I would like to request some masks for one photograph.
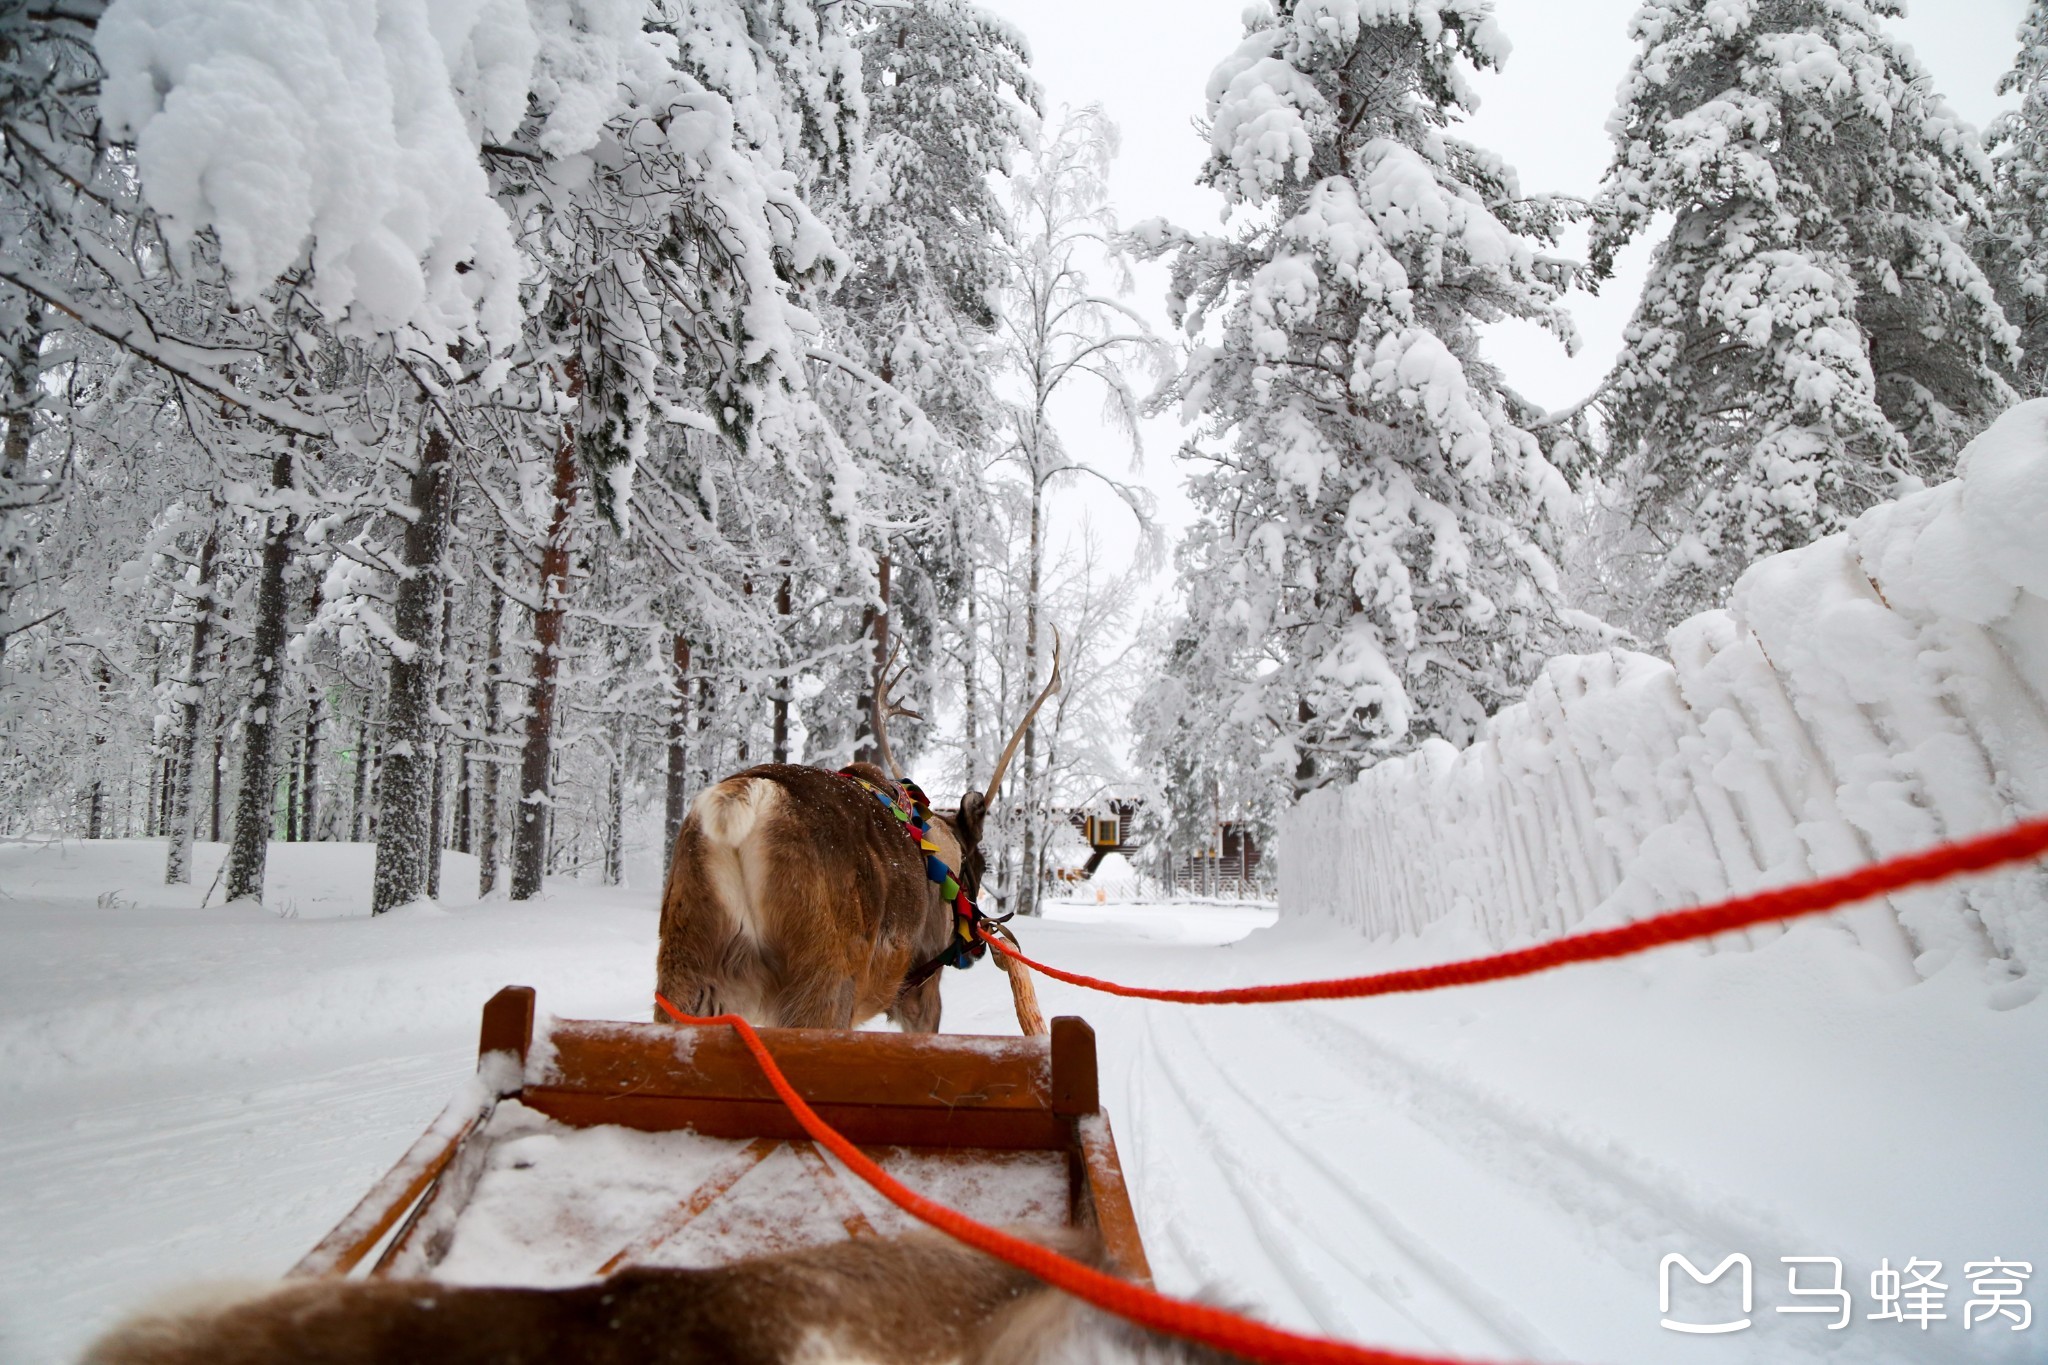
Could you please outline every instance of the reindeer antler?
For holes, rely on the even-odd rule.
[[[907,663],[891,678],[887,672],[895,662],[900,650],[900,643],[892,644],[889,655],[877,673],[876,684],[870,697],[870,719],[878,750],[888,771],[900,780],[905,776],[894,760],[887,734],[886,722],[889,717],[904,717],[922,721],[922,714],[903,705],[891,695],[911,669]]]
[[[985,803],[992,806],[1008,766],[1033,719],[1042,705],[1060,686],[1061,637],[1056,626],[1054,630],[1055,642],[1051,675],[1046,685],[1033,702],[1011,737],[996,765],[985,794]]]

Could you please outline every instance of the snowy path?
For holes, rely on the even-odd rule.
[[[2041,1055],[2048,1017],[2032,1005],[2001,1013],[1984,1006],[1997,984],[1954,972],[1907,993],[1893,993],[1839,932],[1816,925],[1753,955],[1686,952],[1429,997],[1318,1005],[1192,1009],[1106,999],[1046,983],[1049,1010],[1086,1012],[1106,1045],[1106,1091],[1161,1287],[1187,1294],[1208,1284],[1290,1326],[1396,1347],[1495,1359],[1785,1361],[2016,1361],[2048,1358],[2038,1336],[1961,1330],[1964,1260],[2048,1258],[2048,1188],[2037,1155],[2048,1146],[2048,1082],[2018,1060]],[[1208,986],[1341,974],[1467,955],[1475,945],[1348,942],[1324,925],[1284,924],[1224,950],[1143,943],[1125,922],[1032,924],[1026,937],[1046,960],[1125,980]],[[1659,1327],[1656,1268],[1674,1250],[1707,1269],[1734,1250],[1756,1265],[1756,1328],[1740,1337],[1686,1338]],[[1951,1318],[1926,1332],[1865,1320],[1869,1271],[1918,1256],[1947,1262]],[[1776,1315],[1789,1298],[1780,1256],[1841,1256],[1857,1316],[1838,1333],[1821,1317]],[[1675,1315],[1713,1321],[1719,1298],[1679,1287]]]
[[[1885,989],[1837,934],[1817,925],[1752,954],[1667,955],[1430,997],[1339,1004],[1199,1010],[1114,1000],[1042,983],[1047,1011],[1089,1016],[1103,1047],[1104,1087],[1161,1287],[1189,1293],[1208,1285],[1280,1322],[1381,1344],[1501,1359],[2019,1361],[2043,1356],[2042,1335],[1961,1330],[1961,1261],[1999,1256],[2048,1262],[2048,1080],[2013,1060],[2043,1056],[2048,1009],[1989,1010],[1983,984],[1953,972],[1903,994]],[[640,1018],[652,976],[652,896],[563,886],[534,906],[491,905],[389,921],[296,919],[194,909],[198,894],[151,889],[150,845],[67,851],[0,849],[0,1362],[64,1361],[105,1320],[153,1289],[195,1277],[274,1276],[312,1243],[431,1118],[473,1059],[475,1010],[495,985],[524,980],[559,1014]],[[1074,905],[1023,928],[1028,947],[1047,960],[1122,979],[1198,986],[1346,973],[1462,955],[1471,944],[1371,945],[1322,924],[1281,924],[1256,906]],[[1672,1250],[1707,1266],[1740,1249],[1757,1264],[1757,1328],[1736,1338],[1682,1338],[1657,1327],[1656,1262]],[[1863,1320],[1868,1273],[1880,1256],[1947,1260],[1952,1315],[1926,1332]],[[1785,1301],[1781,1254],[1843,1256],[1858,1318],[1843,1332],[1771,1311]],[[949,1029],[1012,1032],[1001,974],[980,967],[946,982]],[[306,905],[355,876],[360,849],[285,849],[279,873]]]
[[[189,1268],[254,1273],[290,1263],[306,1249],[306,1228],[347,1207],[389,1163],[383,1135],[412,1134],[442,1103],[465,1067],[460,1051],[445,1050],[259,1076],[191,1077],[138,1099],[111,1093],[55,1097],[18,1119],[10,1115],[0,1147],[8,1221],[0,1237],[0,1261],[25,1277],[8,1287],[31,1292],[8,1312],[65,1320],[74,1312],[91,1312],[112,1285],[144,1284]]]

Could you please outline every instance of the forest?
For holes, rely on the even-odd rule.
[[[966,0],[309,0],[0,0],[0,837],[164,838],[167,882],[191,881],[195,841],[228,843],[218,900],[261,899],[272,841],[375,842],[374,912],[443,897],[441,851],[475,854],[483,893],[530,899],[550,876],[619,883],[631,856],[660,857],[702,787],[749,763],[874,760],[876,731],[941,802],[984,777],[1059,653],[1062,681],[1009,767],[990,884],[1001,908],[1032,912],[1070,810],[1135,796],[1161,872],[1231,819],[1264,831],[1287,804],[1436,738],[1462,745],[1554,656],[1618,645],[1655,652],[1671,624],[1721,603],[1750,562],[1841,529],[1870,507],[1951,477],[1961,448],[2012,403],[2048,392],[2048,0],[2030,0],[2002,91],[2019,103],[1981,131],[1960,120],[1887,22],[1899,0],[1642,0],[1609,126],[1613,160],[1592,196],[1524,195],[1512,166],[1458,135],[1474,76],[1507,58],[1490,0],[1284,0],[1252,5],[1192,117],[1229,217],[1216,229],[1121,216],[1106,190],[1117,133],[1098,109],[1047,108],[1021,32]],[[1150,414],[1177,414],[1194,523],[1171,547],[1171,597],[1049,524],[1062,489],[1124,507],[1157,554],[1168,550],[1147,489],[1055,417],[1079,393],[1120,443]],[[1575,344],[1565,293],[1610,279],[1621,250],[1657,243],[1620,355],[1594,392],[1558,411],[1520,397],[1484,351],[1485,326],[1524,318]],[[1174,332],[1156,332],[1129,299],[1131,267],[1166,264]]]

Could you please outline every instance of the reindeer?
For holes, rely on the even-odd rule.
[[[562,1288],[470,1287],[429,1281],[313,1279],[262,1286],[194,1288],[130,1318],[89,1348],[80,1365],[391,1365],[431,1361],[438,1365],[732,1365],[816,1365],[833,1360],[877,1365],[1055,1365],[1080,1361],[1165,1365],[1230,1365],[1212,1350],[1156,1336],[1086,1307],[1026,1273],[931,1233],[851,1240],[705,1269],[629,1268],[599,1282]],[[1066,1254],[1099,1260],[1088,1240],[1066,1231],[1032,1230],[1027,1234]]]
[[[855,777],[902,797],[887,772],[857,764],[846,775],[812,767],[774,764],[755,767],[723,780],[699,795],[679,833],[661,909],[656,989],[681,1010],[701,1016],[734,1011],[758,1026],[845,1028],[881,1012],[911,1032],[937,1032],[941,1010],[936,964],[954,935],[954,914],[927,876],[924,856],[882,802]],[[981,845],[987,811],[1029,724],[1060,682],[1057,638],[1051,675],[1009,740],[984,792],[967,791],[953,812],[934,812],[928,835],[970,899],[978,895],[985,866]],[[886,714],[913,715],[891,700],[885,662],[872,695],[872,718],[878,749],[898,779],[886,734]]]

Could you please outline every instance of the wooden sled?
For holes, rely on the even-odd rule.
[[[808,1140],[730,1027],[558,1020],[536,1037],[534,990],[507,986],[483,1008],[478,1077],[357,1205],[289,1274],[346,1277],[373,1253],[369,1276],[506,1284],[582,1283],[629,1264],[710,1265],[826,1241],[888,1234],[916,1224]],[[759,1032],[791,1083],[825,1120],[912,1188],[988,1223],[1093,1228],[1117,1274],[1149,1284],[1149,1270],[1098,1089],[1094,1032],[1083,1019],[1060,1017],[1045,1036],[1009,1037],[780,1029]]]

